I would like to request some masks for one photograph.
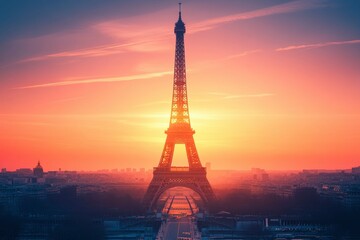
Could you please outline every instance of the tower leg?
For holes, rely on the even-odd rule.
[[[181,171],[177,172],[165,171],[159,171],[155,170],[153,178],[144,196],[143,204],[146,209],[150,211],[155,210],[156,204],[161,195],[167,190],[171,188],[178,187],[183,187],[188,188],[192,190],[198,194],[201,198],[205,205],[215,200],[215,196],[210,184],[206,177],[206,173],[204,168],[199,168],[202,170],[192,171]]]

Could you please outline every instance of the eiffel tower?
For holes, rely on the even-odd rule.
[[[158,167],[154,168],[153,174],[153,178],[145,194],[143,201],[144,206],[150,210],[154,209],[161,194],[168,189],[175,187],[184,187],[189,188],[199,194],[205,204],[207,204],[216,198],[206,176],[206,168],[202,167],[195,144],[193,136],[195,132],[191,127],[190,122],[188,103],[186,77],[184,39],[185,29],[185,25],[181,17],[181,3],[179,3],[179,16],[178,20],[175,24],[174,32],[176,36],[175,64],[174,69],[173,94],[172,100],[170,121],[168,130],[164,132],[168,135],[167,136],[165,144]],[[172,160],[175,147],[176,144],[185,144],[189,167],[172,167]]]

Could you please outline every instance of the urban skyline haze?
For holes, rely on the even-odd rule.
[[[349,169],[360,164],[360,103],[359,84],[360,70],[358,66],[360,55],[360,3],[353,1],[319,0],[291,1],[183,1],[184,21],[187,27],[186,40],[186,57],[189,104],[192,127],[196,130],[195,138],[201,162],[212,162],[212,169],[249,169],[256,167],[272,170],[330,169]],[[152,167],[157,166],[165,138],[164,130],[169,126],[175,37],[172,31],[178,6],[174,2],[152,1],[65,1],[46,4],[42,1],[1,1],[0,14],[3,19],[0,24],[0,133],[0,167],[12,170],[25,167],[32,168],[39,159],[47,169],[89,170]],[[184,149],[176,148],[174,162],[177,166],[187,164]]]

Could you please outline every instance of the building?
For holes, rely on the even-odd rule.
[[[33,171],[29,168],[19,168],[21,169],[16,169],[16,174],[23,175],[32,175],[33,173]]]
[[[38,161],[38,163],[36,167],[34,169],[33,167],[33,172],[34,176],[39,177],[37,178],[42,178],[44,174],[42,166],[40,165],[40,161]]]
[[[352,173],[355,174],[360,174],[360,166],[352,168]]]

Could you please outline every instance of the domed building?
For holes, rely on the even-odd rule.
[[[42,178],[44,173],[43,170],[42,166],[40,165],[40,161],[38,161],[38,163],[36,167],[34,169],[33,167],[33,172],[34,176],[39,177],[37,178]]]

